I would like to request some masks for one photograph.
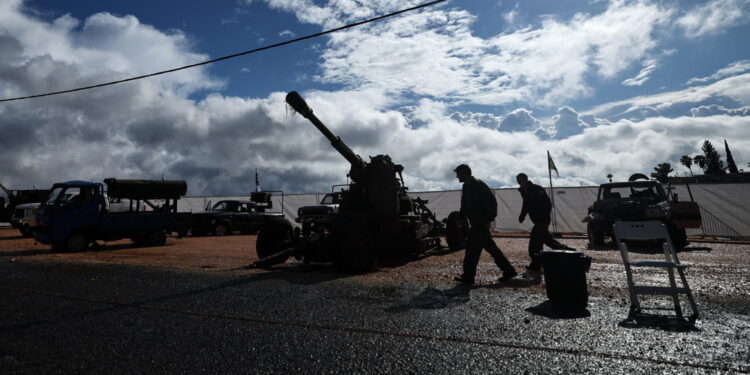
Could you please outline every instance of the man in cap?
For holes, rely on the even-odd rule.
[[[541,265],[539,261],[538,256],[545,244],[553,249],[571,250],[575,250],[555,240],[551,235],[548,228],[551,221],[551,211],[552,207],[551,202],[543,187],[532,183],[524,173],[519,173],[516,178],[519,185],[518,189],[523,199],[523,204],[519,219],[519,223],[523,223],[527,214],[533,223],[529,241],[528,252],[532,262],[526,267],[527,271],[526,276],[538,276],[541,271]]]
[[[490,223],[495,219],[497,211],[497,204],[494,194],[484,182],[473,177],[470,167],[464,163],[454,169],[459,181],[463,182],[460,213],[468,219],[470,225],[466,250],[463,262],[463,274],[454,278],[457,281],[468,284],[474,283],[477,265],[483,248],[494,258],[496,264],[504,272],[498,281],[504,282],[511,279],[518,274],[491,237],[490,230]]]

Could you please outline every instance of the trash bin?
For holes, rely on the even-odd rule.
[[[580,251],[558,250],[542,250],[539,255],[544,273],[545,285],[548,298],[552,303],[572,308],[585,308],[588,300],[588,293],[586,275],[590,267],[591,261],[591,257],[587,256]]]

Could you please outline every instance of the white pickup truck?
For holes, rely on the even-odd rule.
[[[31,237],[37,225],[36,218],[37,210],[41,203],[26,203],[24,204],[20,204],[15,207],[11,220],[11,224],[13,228],[17,228],[24,237]]]

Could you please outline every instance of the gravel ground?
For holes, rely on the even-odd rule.
[[[681,260],[691,265],[687,273],[702,315],[693,329],[677,319],[655,317],[639,319],[636,325],[624,322],[629,305],[619,253],[614,249],[586,250],[586,240],[564,238],[562,242],[582,250],[594,259],[588,277],[590,300],[586,311],[563,311],[546,301],[544,284],[525,279],[496,284],[499,272],[486,254],[480,261],[477,285],[470,288],[450,282],[459,273],[463,252],[434,255],[407,263],[383,259],[378,270],[362,275],[343,275],[327,264],[304,267],[295,260],[269,270],[243,269],[254,260],[255,236],[242,236],[169,239],[164,247],[138,248],[125,240],[79,253],[54,253],[9,229],[0,229],[0,373],[276,373],[290,371],[305,373],[656,373],[750,373],[750,256],[750,244],[697,243],[680,253]],[[527,238],[495,238],[519,271],[526,262]],[[655,281],[667,280],[651,272],[642,276]],[[649,300],[649,304],[664,304],[661,300]]]

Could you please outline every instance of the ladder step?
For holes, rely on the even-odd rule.
[[[633,291],[637,294],[663,295],[671,295],[677,293],[686,294],[690,291],[688,288],[680,287],[676,288],[660,286],[633,286]]]
[[[687,268],[687,266],[682,264],[678,264],[674,262],[664,261],[647,261],[637,261],[629,262],[630,266],[637,267],[647,267],[668,268]]]

